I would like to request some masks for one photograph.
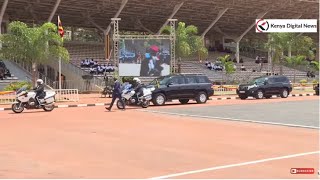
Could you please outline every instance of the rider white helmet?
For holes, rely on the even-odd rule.
[[[141,83],[141,80],[139,78],[135,77],[134,79],[133,77],[133,81],[136,81],[137,83]]]
[[[41,79],[39,79],[35,82],[37,82],[37,84],[43,84],[43,80]]]

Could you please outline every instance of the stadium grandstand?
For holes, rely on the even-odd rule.
[[[254,0],[160,0],[156,1],[146,0],[124,0],[120,1],[100,0],[0,0],[2,8],[0,14],[1,33],[6,33],[9,22],[17,20],[31,24],[40,24],[46,22],[56,23],[57,15],[59,15],[66,30],[66,39],[64,46],[68,49],[70,56],[70,63],[63,63],[62,70],[63,80],[68,83],[63,88],[77,88],[81,89],[84,75],[94,74],[93,83],[98,86],[103,86],[103,75],[97,72],[93,72],[87,67],[82,65],[86,59],[92,59],[100,66],[116,70],[115,64],[112,59],[112,31],[111,18],[121,18],[120,25],[121,32],[139,32],[147,34],[159,34],[161,29],[168,23],[168,19],[174,18],[197,27],[200,35],[204,38],[205,45],[209,51],[209,57],[200,62],[198,57],[189,57],[181,59],[181,73],[204,73],[213,81],[222,81],[225,72],[209,70],[205,64],[206,61],[215,61],[218,57],[228,54],[235,60],[237,71],[232,75],[232,79],[238,82],[263,75],[271,70],[267,63],[263,63],[262,68],[255,61],[256,55],[268,59],[268,52],[249,42],[267,43],[267,33],[256,33],[253,20],[262,18],[269,19],[319,19],[319,0],[270,0],[266,1]],[[13,72],[15,78],[11,77],[1,83],[9,83],[13,81],[30,79],[31,65],[5,61],[9,70]],[[58,62],[51,62],[38,68],[40,77],[45,79],[48,86],[57,88]],[[96,40],[88,41],[79,41],[76,37],[75,28],[81,28],[94,29]],[[319,60],[319,33],[305,33],[304,35],[311,37],[316,44],[316,60]],[[296,70],[296,80],[306,79],[308,69],[303,67]],[[294,69],[285,66],[282,70],[292,81]],[[274,64],[273,73],[280,73],[280,66]],[[151,81],[151,77],[141,78],[146,82]],[[239,70],[242,65],[246,67],[246,71]],[[111,69],[107,75],[114,75]],[[310,78],[317,78],[317,75]]]

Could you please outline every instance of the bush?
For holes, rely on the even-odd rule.
[[[306,84],[308,81],[304,79],[302,80],[300,80],[300,84],[302,85],[306,85]]]
[[[11,83],[4,88],[4,91],[16,91],[20,89],[22,87],[26,85],[27,86],[27,90],[30,90],[32,86],[32,83],[24,81],[20,81],[22,82],[17,82]]]
[[[318,80],[316,80],[316,79],[311,82],[314,84],[318,84],[319,83]]]

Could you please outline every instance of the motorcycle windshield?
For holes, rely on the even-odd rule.
[[[16,94],[22,93],[21,92],[26,90],[27,89],[27,85],[22,86],[20,89],[19,88],[16,92]]]

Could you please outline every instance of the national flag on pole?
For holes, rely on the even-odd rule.
[[[59,15],[58,17],[58,32],[62,39],[64,35],[64,29],[63,29],[61,21]]]

